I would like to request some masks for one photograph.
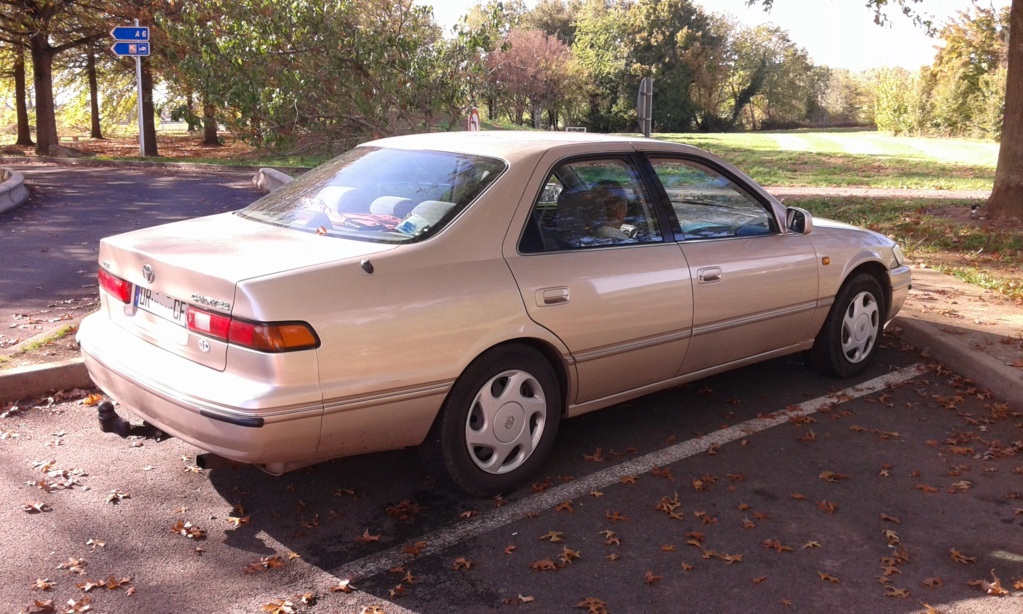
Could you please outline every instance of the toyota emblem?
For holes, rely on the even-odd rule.
[[[142,273],[145,280],[149,283],[153,282],[155,278],[155,274],[153,269],[151,265],[145,264],[142,268]]]

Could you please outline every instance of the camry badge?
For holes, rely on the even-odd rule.
[[[142,268],[142,273],[145,280],[149,283],[153,283],[155,277],[155,273],[151,265],[145,264]]]

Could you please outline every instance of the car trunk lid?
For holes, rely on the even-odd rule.
[[[109,237],[101,241],[99,259],[102,269],[132,284],[129,304],[123,305],[114,299],[106,301],[109,316],[121,326],[149,342],[196,362],[221,370],[226,366],[227,346],[225,342],[188,330],[186,313],[189,306],[215,314],[251,319],[251,314],[234,312],[235,288],[240,281],[296,269],[363,257],[391,249],[392,245],[334,238],[268,225],[228,213],[184,221]],[[300,320],[303,315],[296,311],[275,319]]]

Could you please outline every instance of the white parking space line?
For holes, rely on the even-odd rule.
[[[744,422],[634,459],[550,489],[512,504],[501,507],[370,556],[348,563],[334,572],[338,578],[346,578],[353,581],[372,576],[420,557],[438,552],[444,549],[521,519],[528,513],[537,513],[554,507],[563,502],[615,484],[623,477],[645,473],[656,467],[662,467],[707,451],[711,446],[729,443],[787,422],[792,418],[812,414],[823,408],[866,396],[912,379],[927,371],[927,367],[918,363],[837,392],[777,411],[769,415]],[[419,557],[408,554],[402,550],[420,541],[425,542],[426,547],[418,548]]]

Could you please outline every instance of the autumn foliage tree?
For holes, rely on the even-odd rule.
[[[93,42],[107,35],[104,18],[108,10],[101,0],[93,2],[78,0],[1,0],[0,5],[0,38],[8,44],[29,49],[32,63],[36,109],[36,153],[48,156],[51,145],[59,145],[56,121],[53,82],[53,61],[57,55]]]

